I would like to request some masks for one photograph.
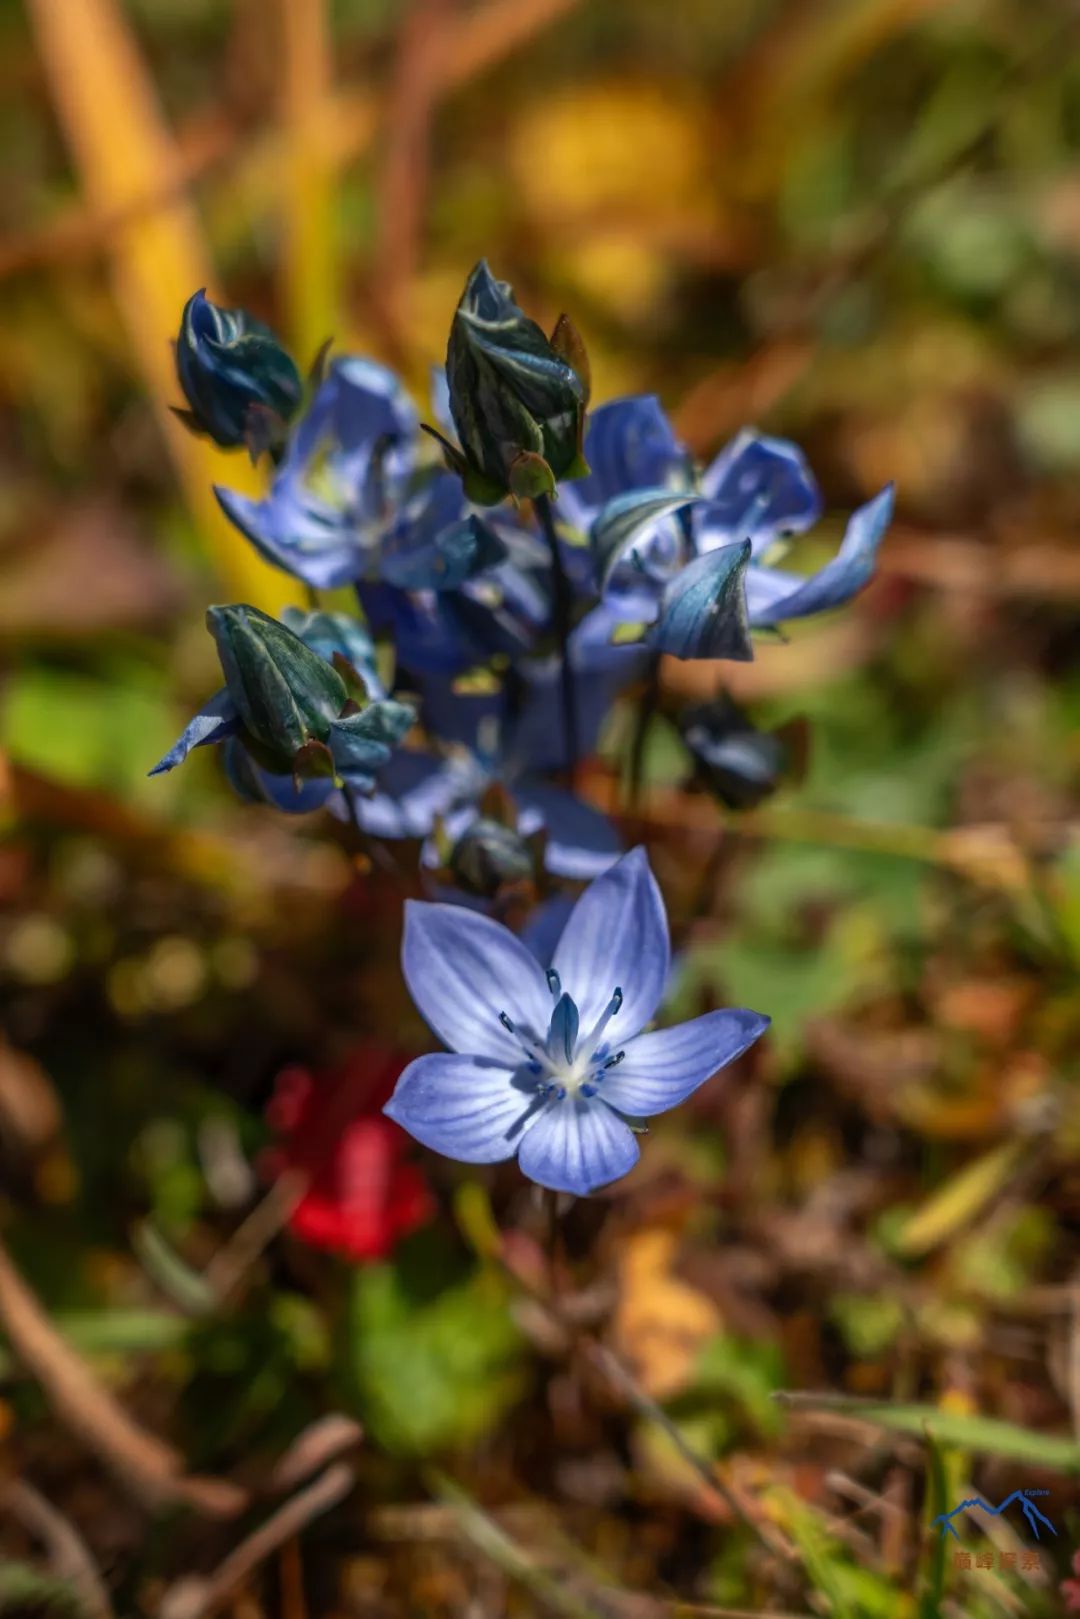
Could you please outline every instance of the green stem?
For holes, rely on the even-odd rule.
[[[560,682],[567,781],[572,784],[580,755],[574,671],[571,664],[569,642],[571,623],[572,591],[563,567],[549,496],[543,495],[535,499],[534,506],[540,526],[548,545],[551,558],[554,594],[553,626],[560,648]]]

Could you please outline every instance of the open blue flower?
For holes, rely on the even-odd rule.
[[[405,1070],[385,1111],[426,1146],[465,1163],[493,1163],[517,1156],[522,1172],[545,1188],[584,1195],[627,1174],[640,1155],[631,1122],[666,1111],[683,1101],[714,1073],[737,1058],[768,1027],[768,1018],[746,1010],[718,1010],[672,1028],[641,1033],[655,1013],[669,979],[670,941],[663,902],[643,849],[637,847],[593,883],[576,903],[546,972],[523,942],[491,919],[459,907],[411,902],[407,909],[402,961],[406,981],[418,1009],[450,1051],[418,1058]]]
[[[842,605],[868,583],[894,504],[891,484],[853,514],[836,557],[816,573],[804,578],[766,563],[766,555],[777,544],[814,526],[824,509],[820,492],[803,454],[793,443],[745,429],[720,452],[695,482],[689,460],[654,395],[613,401],[590,415],[584,445],[592,476],[564,486],[559,499],[559,515],[570,528],[567,538],[587,534],[603,600],[623,623],[641,624],[643,640],[653,649],[682,657],[752,657],[749,633]],[[581,567],[582,547],[566,546]]]

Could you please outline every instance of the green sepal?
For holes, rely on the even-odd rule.
[[[555,496],[556,486],[551,467],[542,456],[533,452],[521,451],[511,462],[508,474],[510,493],[518,500],[534,500],[544,496]]]
[[[592,385],[591,365],[583,338],[569,315],[564,312],[559,316],[551,335],[551,345],[556,354],[568,363],[579,379],[583,392],[583,404],[587,406],[591,397]]]

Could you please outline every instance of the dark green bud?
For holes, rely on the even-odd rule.
[[[241,309],[230,310],[214,305],[200,289],[185,304],[176,346],[177,375],[190,409],[176,412],[193,431],[205,433],[224,449],[246,445],[254,456],[264,449],[276,450],[284,443],[288,423],[300,405],[303,389],[297,366],[268,328]]]
[[[462,888],[474,895],[488,899],[495,898],[504,887],[530,881],[534,874],[533,855],[526,840],[513,828],[493,819],[480,816],[469,825],[452,848],[449,858],[449,868]]]
[[[760,731],[729,697],[722,696],[715,701],[686,710],[678,721],[683,739],[694,760],[696,778],[725,806],[734,810],[752,810],[778,790],[785,781],[798,780],[806,770],[807,728],[803,720],[795,720],[773,732]]]
[[[209,608],[206,625],[214,637],[228,690],[249,737],[266,751],[266,765],[292,771],[299,754],[304,774],[318,774],[316,757],[350,697],[344,682],[335,669],[282,624],[248,604]]]
[[[460,455],[449,446],[448,460],[461,473],[469,499],[489,505],[514,492],[520,496],[547,492],[557,479],[583,476],[589,471],[580,451],[588,389],[583,346],[565,316],[556,328],[557,347],[517,305],[509,285],[493,278],[484,260],[472,270],[452,323],[447,356],[447,375],[451,412],[460,442]]]

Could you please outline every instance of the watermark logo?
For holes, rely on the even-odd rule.
[[[946,1513],[938,1514],[931,1523],[939,1525],[942,1536],[951,1535],[958,1541],[960,1537],[952,1520],[960,1514],[976,1508],[992,1516],[1001,1516],[1015,1503],[1019,1504],[1031,1532],[1036,1540],[1041,1539],[1040,1526],[1055,1536],[1058,1532],[1052,1522],[1036,1504],[1034,1498],[1048,1496],[1050,1492],[1046,1490],[1016,1490],[995,1506],[978,1497],[967,1498]]]

